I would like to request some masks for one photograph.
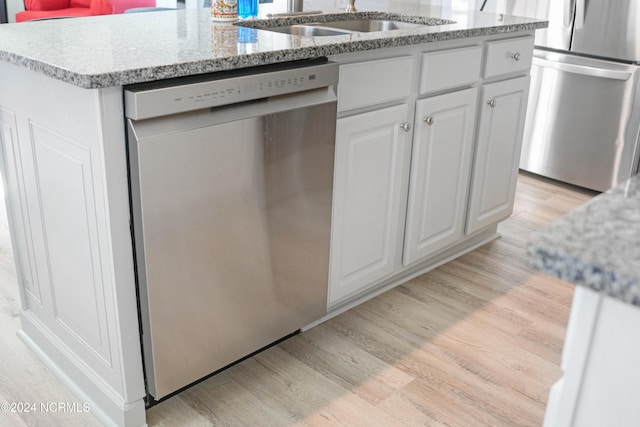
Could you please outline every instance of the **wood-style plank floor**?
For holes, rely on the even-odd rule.
[[[388,292],[337,317],[253,357],[147,410],[149,426],[452,426],[541,426],[549,390],[560,375],[559,361],[574,287],[534,272],[526,266],[524,249],[528,234],[592,198],[592,193],[525,174],[520,174],[514,215],[499,226],[502,238]],[[78,402],[20,341],[15,334],[19,327],[19,300],[5,216],[0,223],[0,402]],[[0,426],[100,426],[89,413],[0,413]]]

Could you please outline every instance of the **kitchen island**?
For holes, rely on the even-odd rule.
[[[496,238],[496,224],[510,214],[512,209],[534,31],[546,23],[525,18],[452,11],[432,7],[375,2],[357,17],[382,17],[429,24],[417,29],[362,33],[325,37],[304,37],[211,23],[207,10],[189,10],[25,23],[0,27],[0,121],[3,173],[7,187],[7,203],[22,300],[22,338],[76,395],[91,404],[92,412],[107,425],[145,425],[145,381],[142,364],[138,302],[130,224],[130,203],[123,94],[127,85],[324,56],[342,65],[338,90],[338,124],[328,317]],[[382,121],[391,136],[362,157],[357,144],[369,128]],[[411,123],[447,120],[452,104],[456,112],[449,128],[427,127],[410,134]],[[359,219],[374,211],[390,212],[369,228],[361,228]],[[389,188],[382,198],[362,199],[370,185]],[[319,2],[307,2],[307,8],[336,13]],[[435,210],[423,200],[440,200]],[[441,146],[430,141],[456,141]]]
[[[537,270],[578,285],[575,292],[562,358],[562,369],[565,375],[552,387],[544,426],[598,426],[605,425],[628,426],[636,425],[640,412],[637,402],[640,378],[637,362],[640,358],[640,346],[634,326],[640,323],[640,177],[635,177],[599,196],[542,230],[531,235],[528,250],[529,261]]]

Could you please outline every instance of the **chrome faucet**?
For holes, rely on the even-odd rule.
[[[322,14],[322,11],[303,11],[303,0],[287,0],[287,11],[283,13],[270,13],[266,15],[268,18],[283,17],[301,15],[313,15]]]
[[[348,4],[345,10],[347,11],[345,12],[355,12],[357,11],[355,7],[355,0],[348,0]]]
[[[287,0],[287,12],[289,13],[298,12],[302,12],[303,8],[303,0]]]

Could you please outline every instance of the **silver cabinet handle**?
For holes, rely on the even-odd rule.
[[[488,101],[487,102],[487,106],[488,104],[491,108],[495,108],[495,107],[497,103],[495,99],[496,98],[492,99]]]
[[[408,122],[402,122],[400,125],[401,129],[406,132],[407,132],[411,131],[412,127],[410,123]]]
[[[521,56],[522,55],[518,52],[515,53],[510,56],[516,61],[519,61]]]
[[[426,116],[428,117],[424,117],[423,120],[427,125],[432,125],[434,122],[434,117],[432,116]]]

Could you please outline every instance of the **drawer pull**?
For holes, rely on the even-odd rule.
[[[515,53],[510,56],[516,61],[519,61],[521,56],[522,55],[518,52]]]
[[[488,101],[487,102],[487,106],[488,104],[491,108],[495,108],[495,107],[497,103],[495,99],[496,98],[492,99]]]
[[[428,117],[424,117],[423,120],[427,125],[432,125],[434,122],[434,117],[432,116],[426,116]]]
[[[406,132],[407,132],[411,131],[412,127],[410,123],[408,122],[402,122],[400,125],[401,129]]]

